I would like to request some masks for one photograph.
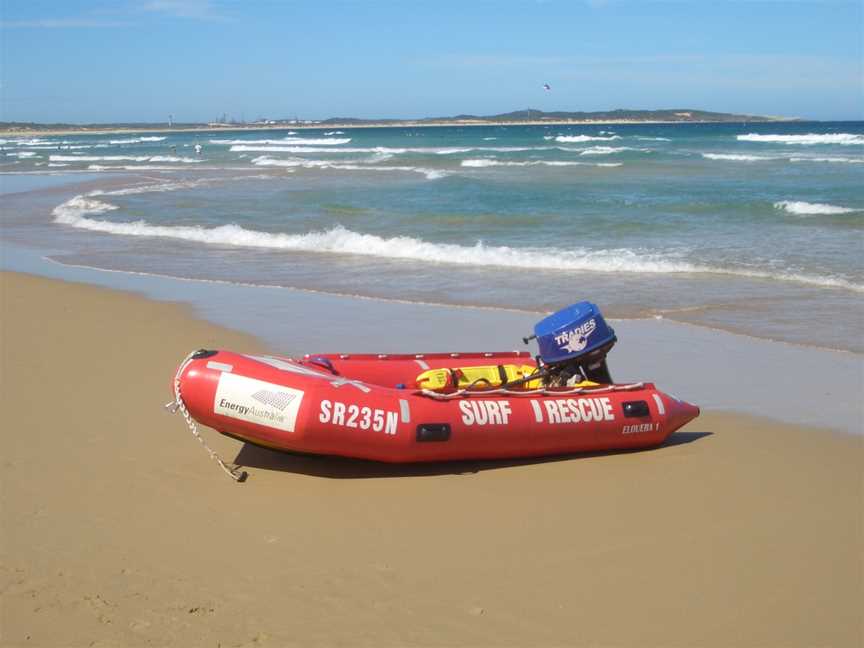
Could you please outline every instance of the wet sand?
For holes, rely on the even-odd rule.
[[[227,460],[243,464],[251,475],[242,486],[228,480],[193,439],[180,418],[162,411],[176,365],[192,348],[217,347],[261,351],[261,341],[193,318],[190,308],[89,286],[2,272],[0,318],[3,468],[0,504],[0,646],[861,646],[864,438],[709,410],[658,450],[516,462],[474,462],[405,467],[282,454],[254,448],[204,430],[205,439]]]

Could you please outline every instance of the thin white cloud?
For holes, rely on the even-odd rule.
[[[50,29],[77,28],[111,28],[128,26],[129,23],[118,21],[111,21],[83,18],[61,18],[57,19],[46,19],[11,21],[6,21],[0,22],[0,27],[5,28],[27,28]]]
[[[10,21],[0,21],[0,28],[8,29],[17,28],[52,29],[101,28],[128,27],[134,25],[134,14],[141,11],[176,18],[211,21],[223,21],[227,18],[219,11],[211,0],[148,0],[124,6],[120,5],[112,10],[93,12],[89,15],[60,18],[44,18]]]
[[[149,0],[140,8],[146,11],[167,14],[176,17],[201,20],[223,20],[224,16],[219,13],[210,0]]]

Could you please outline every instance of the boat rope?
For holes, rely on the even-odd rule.
[[[240,471],[238,467],[231,467],[222,460],[215,451],[210,448],[204,440],[197,429],[197,425],[188,410],[183,400],[180,389],[180,379],[182,374],[197,352],[197,350],[190,353],[181,364],[174,378],[174,392],[175,400],[165,404],[164,408],[172,413],[176,413],[179,410],[185,420],[190,431],[208,453],[211,459],[215,460],[226,474],[236,481],[241,482],[245,480],[247,476],[246,471]]]
[[[439,400],[449,400],[457,398],[466,398],[472,396],[505,395],[509,397],[530,396],[561,396],[604,393],[619,391],[628,391],[641,389],[645,386],[643,382],[627,384],[616,384],[594,387],[574,387],[570,389],[554,389],[545,388],[530,390],[513,390],[501,388],[497,389],[477,390],[461,389],[451,393],[442,393],[424,389],[418,390],[416,394]]]

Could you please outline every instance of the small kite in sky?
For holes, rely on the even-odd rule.
[[[544,83],[543,86],[546,91],[551,91],[551,87],[548,83]]]

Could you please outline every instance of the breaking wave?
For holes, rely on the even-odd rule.
[[[736,161],[768,161],[782,159],[782,157],[770,156],[764,156],[741,154],[724,154],[702,153],[702,157],[708,159],[713,160]]]
[[[30,146],[44,145],[47,144],[54,145],[52,141],[39,138],[34,138],[30,139],[4,139],[0,140],[0,145]]]
[[[348,153],[363,153],[386,152],[384,147],[370,148],[341,148],[337,149],[306,146],[250,145],[242,144],[244,145],[231,145],[230,152],[259,152],[282,153],[337,153],[341,154]],[[404,152],[406,149],[393,149],[394,152]]]
[[[544,139],[553,139],[558,142],[565,143],[573,143],[593,141],[608,141],[621,139],[621,137],[617,135],[605,136],[597,136],[581,135],[571,136],[560,135],[556,136],[544,136]]]
[[[105,156],[51,155],[49,161],[66,162],[86,162],[109,161],[127,161],[144,162],[149,160],[151,156]]]
[[[133,195],[148,193],[160,193],[194,188],[209,183],[210,179],[202,179],[198,180],[162,182],[152,184],[144,184],[112,190],[94,190],[88,193],[86,197],[99,196],[110,196]]]
[[[302,146],[245,144],[235,144],[230,147],[230,152],[261,152],[284,153],[353,153],[400,154],[411,153],[447,155],[474,151],[497,152],[519,152],[541,150],[550,150],[557,147],[427,147],[399,148],[382,146],[357,148],[343,148],[333,149]]]
[[[143,137],[113,140],[109,140],[109,144],[115,145],[124,144],[131,144],[149,142],[157,142],[165,140],[167,138],[164,136],[143,136]]]
[[[854,158],[842,156],[831,156],[827,157],[792,157],[788,159],[792,162],[813,162],[836,163],[861,164],[864,163],[864,157],[856,157]]]
[[[702,153],[702,157],[711,160],[738,161],[746,162],[757,161],[772,161],[783,160],[795,163],[805,162],[861,164],[864,163],[864,157],[832,156],[824,156],[820,157],[814,156],[798,156],[794,157],[754,155],[746,154],[736,154]]]
[[[28,146],[29,149],[48,150],[76,150],[96,148],[108,148],[111,146],[105,143],[99,144],[73,144],[64,142],[64,143],[48,145],[38,145]]]
[[[82,226],[80,221],[85,220],[85,217],[96,215],[117,209],[114,205],[90,198],[82,195],[78,195],[56,207],[52,212],[55,217],[55,222],[77,226]],[[100,221],[87,221],[97,223]]]
[[[743,141],[774,143],[808,145],[827,144],[852,145],[864,145],[864,135],[860,134],[841,133],[831,134],[819,134],[813,133],[797,135],[761,134],[751,133],[750,134],[738,135],[736,140]]]
[[[831,215],[844,214],[856,212],[862,210],[820,203],[810,203],[802,201],[779,201],[774,203],[774,207],[792,214],[804,216],[809,215]]]
[[[498,246],[477,242],[473,245],[431,242],[408,236],[385,237],[356,232],[340,226],[326,230],[297,234],[262,232],[231,224],[214,227],[153,225],[143,220],[122,223],[91,218],[117,208],[112,205],[84,196],[77,196],[53,209],[55,223],[87,230],[127,236],[160,237],[212,245],[223,245],[278,250],[357,255],[377,258],[409,260],[469,266],[529,267],[539,269],[623,273],[710,273],[789,281],[814,285],[843,288],[864,293],[864,287],[839,278],[754,270],[719,268],[691,263],[648,251],[619,248],[592,250],[585,248],[572,249]]]
[[[480,159],[466,159],[461,161],[461,167],[483,168],[488,167],[516,167],[539,166],[551,166],[555,167],[576,166],[605,167],[617,167],[622,166],[622,163],[596,163],[569,161],[552,161],[540,160],[519,162],[513,161],[505,161],[493,159],[482,158]]]
[[[53,162],[124,162],[168,162],[199,163],[203,160],[193,158],[170,156],[96,156],[74,155],[50,155],[49,160]]]
[[[114,171],[118,170],[135,171],[140,171],[144,170],[151,171],[175,171],[182,168],[177,166],[140,165],[113,165],[111,166],[105,165],[92,164],[87,167],[88,170],[97,171]]]
[[[149,159],[150,162],[168,162],[195,163],[199,163],[204,160],[199,159],[186,157],[168,156],[154,156]]]
[[[359,171],[398,171],[418,173],[424,175],[430,180],[442,178],[448,175],[445,171],[420,167],[406,166],[389,166],[381,165],[373,166],[366,164],[351,164],[341,163],[324,160],[308,160],[299,158],[287,159],[276,159],[265,156],[260,156],[251,161],[255,166],[289,168],[314,168]],[[375,158],[369,162],[377,162],[381,159]]]
[[[593,146],[580,152],[581,156],[590,155],[608,155],[627,151],[650,152],[651,149],[628,147]]]
[[[336,146],[346,144],[351,142],[351,138],[303,138],[288,137],[281,139],[263,139],[259,140],[239,139],[211,139],[210,143],[214,144],[235,146],[236,145],[281,145],[286,146],[291,145],[314,146]]]

